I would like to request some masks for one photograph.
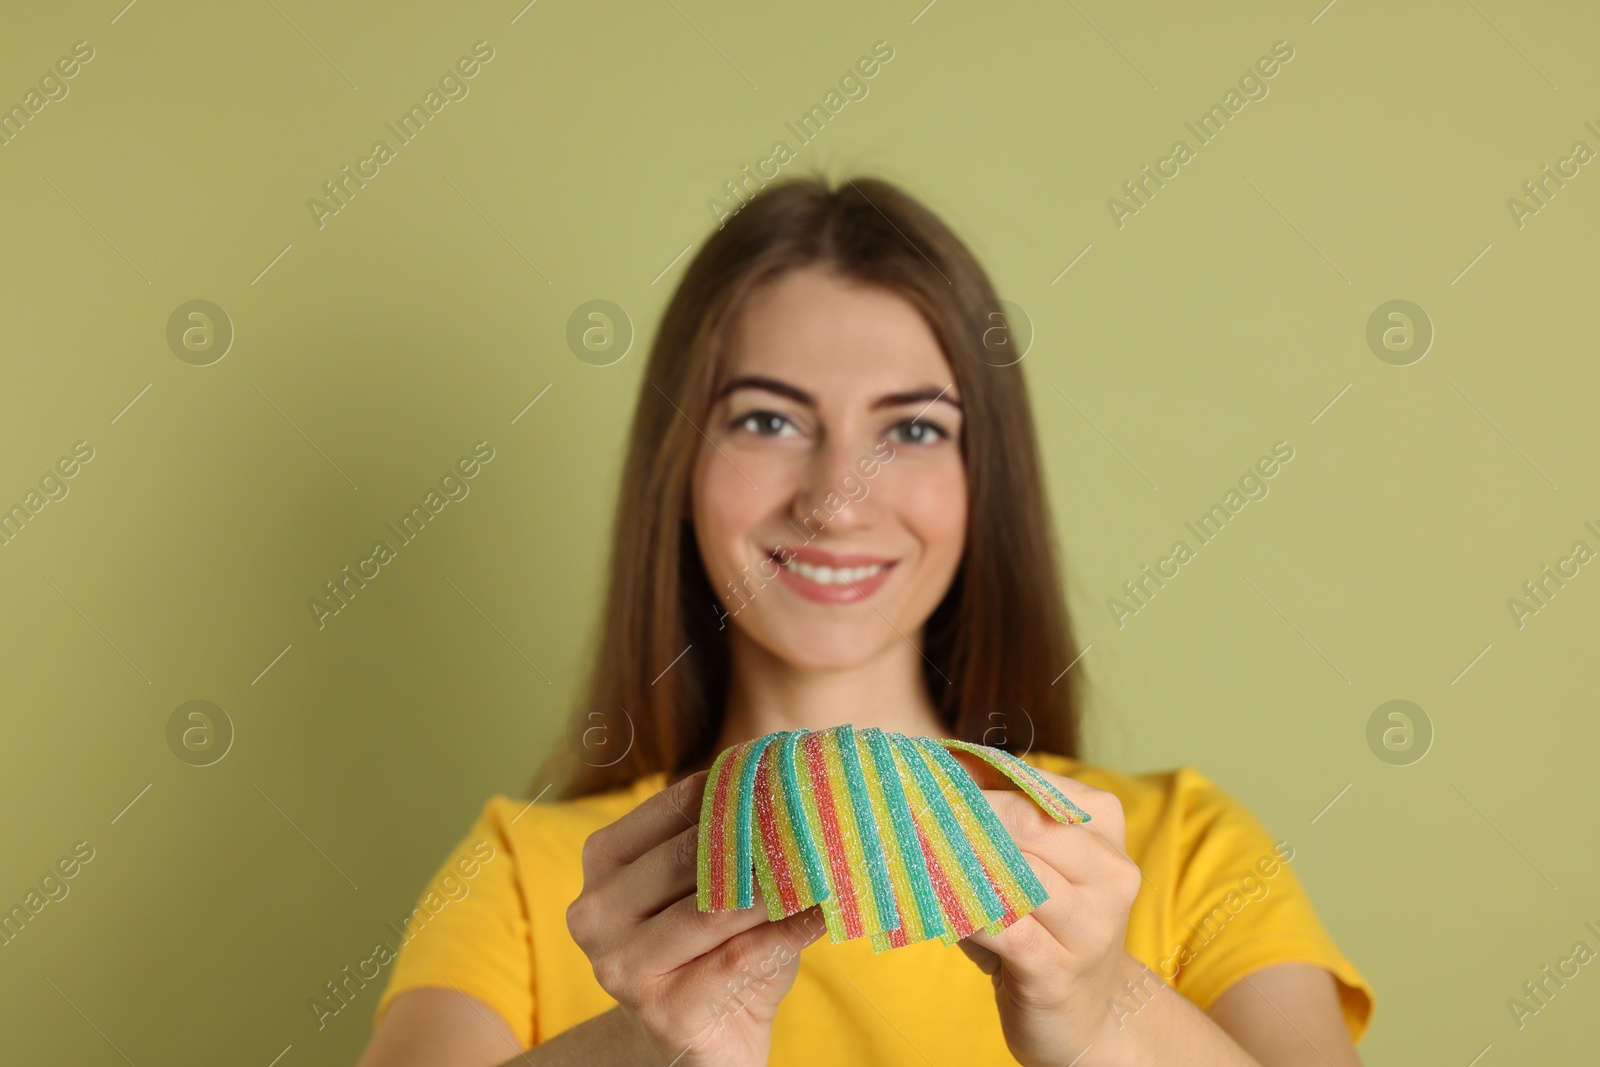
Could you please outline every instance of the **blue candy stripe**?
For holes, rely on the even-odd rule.
[[[748,908],[754,905],[754,893],[752,881],[753,855],[753,838],[752,811],[754,803],[754,784],[760,761],[772,738],[770,734],[757,739],[749,757],[743,767],[739,785],[737,817],[735,833],[736,848],[737,904],[738,908]]]
[[[910,811],[888,736],[879,728],[874,727],[863,730],[861,735],[868,744],[885,796],[886,806],[895,835],[897,847],[909,880],[925,938],[942,937],[946,931],[944,919],[930,880],[922,850],[917,838]]]
[[[1003,750],[952,739],[941,739],[934,742],[948,749],[960,749],[981,758],[1006,776],[1058,822],[1070,823],[1071,819],[1062,815],[1057,805],[1078,821],[1084,822],[1091,821],[1090,816],[1076,805],[1032,766]]]
[[[884,930],[895,929],[901,925],[888,874],[886,859],[874,812],[869,798],[853,726],[846,724],[839,728],[838,741],[845,779],[865,860],[871,879],[878,916],[877,925]]]
[[[809,731],[802,729],[793,731],[783,732],[779,754],[779,769],[789,817],[795,831],[794,836],[798,844],[810,889],[810,901],[816,903],[829,899],[831,891],[817,851],[817,847],[808,823],[807,811],[800,792],[796,765],[798,740]]]
[[[1036,907],[1049,898],[1047,893],[980,789],[966,770],[944,747],[935,742],[921,746],[942,768],[956,786],[966,804],[974,814],[1002,861],[1011,869],[1031,904]]]
[[[959,861],[983,911],[982,919],[987,923],[1005,914],[1007,908],[996,892],[936,780],[925,763],[921,742],[935,743],[926,739],[897,735],[895,742],[920,790],[926,799],[941,832]]]

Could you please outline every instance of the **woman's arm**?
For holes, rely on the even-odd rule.
[[[1305,963],[1284,963],[1262,968],[1228,987],[1208,1010],[1209,1016],[1264,1067],[1329,1067],[1360,1067],[1361,1063],[1343,1019],[1333,976],[1325,968]]]
[[[448,989],[422,987],[400,995],[391,1004],[357,1067],[581,1067],[629,1067],[656,1062],[640,1033],[616,1007],[523,1053],[509,1025],[491,1008],[467,994]]]
[[[1205,1013],[1131,956],[1124,961],[1125,984],[1116,1018],[1084,1052],[1079,1067],[1095,1064],[1167,1064],[1181,1048],[1184,1063],[1212,1067],[1362,1067],[1341,1014],[1332,975],[1321,966],[1289,962],[1265,967],[1233,983]]]
[[[1361,1067],[1341,1016],[1332,977],[1322,968],[1305,964],[1280,964],[1262,969],[1229,987],[1205,1014],[1131,957],[1128,964],[1129,1003],[1136,1005],[1115,1035],[1101,1041],[1101,1060],[1132,1062],[1166,1062],[1169,1049],[1183,1047],[1190,1063],[1272,1067]],[[462,992],[440,989],[416,989],[395,999],[358,1067],[545,1067],[629,1065],[649,1063],[651,1052],[623,1014],[615,1008],[522,1054],[509,1026],[490,1008]],[[1096,1057],[1090,1048],[1084,1062]]]
[[[1127,1067],[1181,1062],[1209,1067],[1359,1067],[1328,972],[1310,965],[1282,964],[1265,967],[1230,985],[1207,1015],[1125,950],[1126,926],[1143,876],[1125,848],[1126,827],[1121,802],[1114,794],[1041,770],[1057,787],[1091,815],[1091,822],[1063,827],[1013,791],[985,789],[985,795],[1049,893],[1049,899],[996,936],[977,930],[958,944],[993,981],[1002,1027],[1012,1054],[1027,1067]],[[979,767],[980,784],[996,784],[997,772]]]
[[[619,1007],[560,1034],[525,1055],[507,1020],[458,988],[428,985],[397,996],[389,1007],[358,1067],[489,1067],[509,1062],[535,1066],[570,1063],[692,1067],[756,1067],[767,1062],[773,1018],[798,973],[800,952],[826,932],[818,906],[772,922],[760,897],[752,908],[700,913],[697,904],[697,820],[708,772],[700,771],[664,790],[587,838],[582,851],[583,887],[566,914],[570,936],[588,958],[595,980]]]

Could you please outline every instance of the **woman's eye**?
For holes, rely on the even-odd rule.
[[[891,428],[890,436],[899,442],[916,445],[927,445],[936,443],[940,440],[948,438],[948,433],[941,427],[931,422],[912,420],[908,420]]]
[[[792,429],[792,423],[785,416],[769,411],[757,411],[745,416],[736,422],[736,427],[761,436],[782,436],[786,429]]]

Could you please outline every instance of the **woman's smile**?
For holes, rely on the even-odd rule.
[[[855,553],[837,553],[811,548],[790,549],[778,548],[770,551],[768,556],[780,567],[780,577],[786,586],[805,598],[821,603],[844,604],[866,599],[887,581],[898,560]]]

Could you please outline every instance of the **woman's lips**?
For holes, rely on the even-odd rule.
[[[769,555],[779,567],[779,576],[786,586],[810,600],[821,603],[836,604],[850,603],[867,598],[884,584],[897,561],[867,555],[830,553],[812,549],[799,549],[781,555],[775,550]],[[782,561],[785,557],[790,561],[786,566]]]

